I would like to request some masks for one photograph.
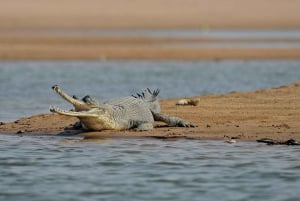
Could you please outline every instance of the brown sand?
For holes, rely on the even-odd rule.
[[[177,99],[161,100],[162,113],[177,116],[187,120],[198,126],[194,128],[183,128],[167,127],[161,123],[157,124],[154,130],[145,132],[125,131],[82,132],[69,129],[65,129],[77,120],[74,118],[51,114],[42,114],[25,118],[9,123],[3,123],[0,126],[0,133],[9,133],[14,134],[18,132],[23,135],[34,134],[70,134],[81,133],[81,135],[92,137],[146,137],[169,138],[208,139],[221,139],[236,138],[242,140],[255,140],[263,138],[271,138],[277,140],[287,140],[291,138],[296,140],[300,140],[300,82],[275,88],[248,92],[234,92],[222,95],[206,95],[192,98],[200,98],[200,103],[196,106],[176,106]]]
[[[121,38],[95,37],[69,37],[58,35],[43,35],[39,31],[43,31],[77,29],[81,30],[90,29],[210,29],[218,28],[224,29],[300,29],[300,1],[267,0],[263,1],[257,0],[184,0],[140,0],[136,1],[128,0],[117,1],[109,0],[98,1],[94,0],[87,1],[81,0],[53,0],[49,1],[23,0],[10,0],[8,1],[0,1],[0,59],[4,60],[25,59],[92,59],[96,60],[105,59],[183,59],[187,60],[200,59],[300,59],[300,48],[211,48],[189,47],[184,44],[191,39],[145,38],[136,38],[125,36]],[[201,38],[196,41],[209,42],[217,42]],[[260,39],[264,41],[269,39]]]
[[[143,0],[91,0],[87,1],[83,0],[53,0],[49,1],[45,0],[4,0],[0,2],[0,29],[19,29],[68,28],[128,28],[195,28],[199,29],[220,28],[285,28],[300,28],[300,2],[296,0],[291,0],[287,1],[281,0],[221,0]]]

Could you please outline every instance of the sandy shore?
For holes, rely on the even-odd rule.
[[[0,34],[0,59],[5,60],[43,60],[41,59],[56,60],[68,59],[75,60],[98,60],[121,59],[156,59],[160,60],[167,59],[187,60],[208,59],[300,59],[300,48],[275,48],[248,47],[246,48],[240,47],[226,48],[221,45],[225,43],[237,44],[245,42],[249,44],[262,42],[267,43],[272,43],[275,39],[222,39],[200,38],[174,38],[152,37],[138,37],[122,36],[118,37],[92,36],[44,36],[28,35],[24,36],[18,34],[12,35],[6,34]],[[280,42],[300,43],[299,39],[286,39],[282,38]],[[209,47],[210,44],[216,44],[220,44],[220,47]]]
[[[277,140],[287,140],[291,138],[296,140],[300,140],[300,126],[299,122],[300,116],[300,83],[295,83],[288,85],[275,88],[248,92],[233,92],[228,94],[218,95],[206,95],[192,98],[200,99],[200,104],[196,106],[180,106],[176,105],[177,99],[160,100],[163,113],[180,117],[185,119],[198,126],[194,128],[183,128],[167,127],[159,122],[154,130],[145,132],[125,131],[84,132],[76,130],[68,129],[77,119],[53,114],[39,114],[34,116],[22,118],[14,122],[4,123],[3,121],[0,126],[0,132],[2,133],[27,135],[31,134],[68,135],[78,134],[91,137],[146,137],[169,138],[208,139],[224,139],[235,138],[239,140],[255,140],[263,138],[269,138]]]
[[[126,36],[121,37],[65,36],[58,34],[42,34],[48,31],[62,30],[125,29],[192,29],[199,30],[222,29],[300,29],[300,1],[267,0],[263,1],[255,0],[251,1],[247,0],[188,0],[184,1],[178,0],[154,0],[150,1],[146,0],[133,1],[129,0],[117,1],[104,0],[100,1],[94,0],[87,2],[83,0],[57,0],[47,1],[25,0],[11,0],[9,1],[0,1],[0,60],[39,60],[43,59],[52,60],[70,59],[87,60],[126,59],[178,59],[182,60],[215,59],[300,59],[300,48],[242,48],[238,47],[230,48],[219,47],[215,48],[204,47],[209,43],[220,42],[240,43],[250,40],[225,40],[221,41],[204,38],[193,38],[194,42],[202,43],[197,47],[186,44],[193,42],[190,38],[153,38],[141,37],[137,38]],[[268,38],[252,41],[255,42],[268,42]],[[282,38],[277,41],[286,41],[290,39]]]

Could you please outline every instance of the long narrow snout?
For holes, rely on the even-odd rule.
[[[72,104],[74,107],[76,112],[77,111],[86,111],[91,109],[91,107],[89,105],[82,101],[74,98],[70,96],[61,89],[58,85],[54,85],[53,87],[52,85],[52,89],[59,95],[68,102]]]

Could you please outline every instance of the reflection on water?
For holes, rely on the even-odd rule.
[[[66,143],[82,143],[80,142],[85,143],[89,142],[98,143],[102,143],[110,141],[112,139],[105,137],[66,137],[61,139],[60,138],[59,142]]]
[[[293,82],[298,81],[300,77],[300,61],[294,60],[241,61],[235,60],[233,61],[63,61],[59,62],[51,61],[40,61],[0,62],[0,109],[0,121],[6,121],[18,119],[18,118],[39,113],[48,113],[50,105],[60,105],[64,108],[71,108],[68,104],[60,98],[51,90],[51,86],[55,84],[59,85],[69,93],[82,97],[88,94],[102,101],[117,97],[126,96],[137,93],[148,87],[154,89],[161,88],[160,98],[181,97],[192,96],[210,93],[227,93],[231,91],[244,91],[277,86]]]
[[[226,144],[220,141],[179,140],[171,141],[165,141],[154,139],[115,139],[95,141],[86,141],[81,138],[41,137],[25,137],[0,135],[0,175],[1,179],[0,188],[0,200],[75,200],[195,200],[270,200],[274,201],[285,200],[297,200],[300,181],[299,171],[300,165],[299,159],[300,155],[299,147],[277,146],[269,146],[252,142],[238,142],[234,144]]]

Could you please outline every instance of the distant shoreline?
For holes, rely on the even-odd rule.
[[[0,1],[0,60],[110,60],[117,59],[196,60],[205,59],[209,60],[230,59],[300,59],[300,47],[292,48],[224,48],[194,47],[188,46],[177,38],[172,41],[160,36],[154,41],[147,38],[141,38],[134,40],[127,35],[121,35],[121,40],[116,38],[98,37],[79,35],[75,36],[53,35],[44,34],[48,30],[87,30],[91,29],[130,30],[147,29],[151,30],[164,29],[191,29],[200,30],[223,29],[300,29],[300,2],[276,0],[268,1],[250,0],[213,0],[163,0],[154,0],[150,1],[146,0],[133,1],[129,0],[118,1],[104,0],[100,1],[94,0],[87,2],[83,0],[56,0],[46,1],[24,0],[12,0],[8,1]],[[43,30],[32,35],[23,33],[24,30]]]
[[[300,39],[296,38],[282,38],[278,39],[266,38],[207,38],[170,37],[120,36],[73,36],[17,34],[2,33],[0,36],[0,60],[108,60],[123,59],[127,60],[131,59],[138,60],[196,60],[243,59],[300,59],[300,47],[275,48],[269,47],[239,47],[238,44],[249,43],[261,43],[272,44],[278,41],[282,43],[300,43]],[[233,44],[233,47],[223,47],[222,44]],[[220,47],[209,47],[210,44],[220,44]]]

